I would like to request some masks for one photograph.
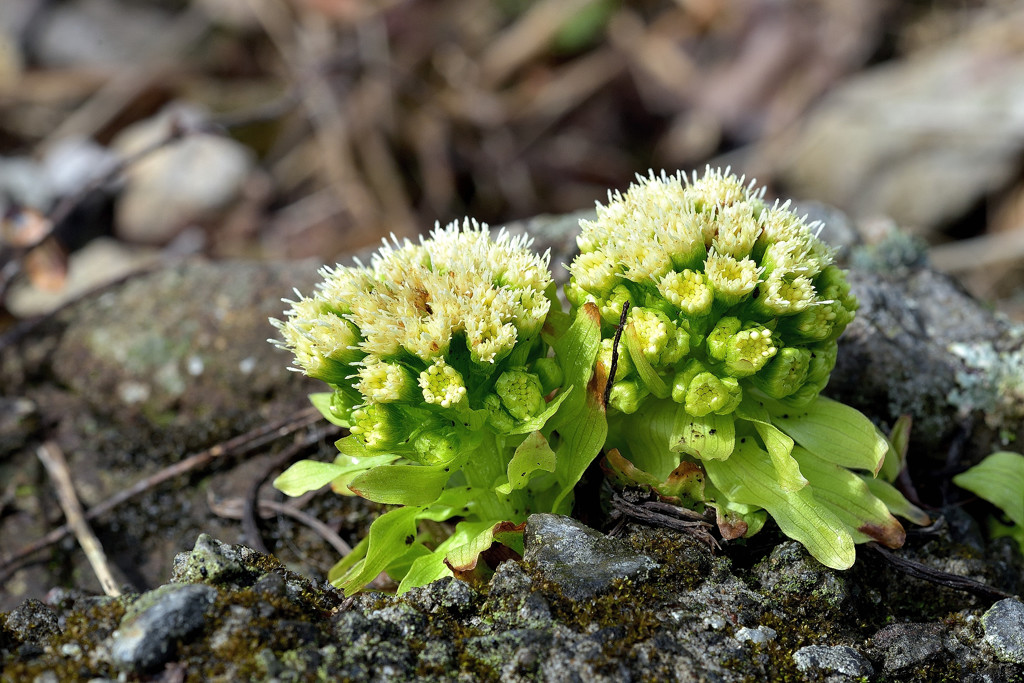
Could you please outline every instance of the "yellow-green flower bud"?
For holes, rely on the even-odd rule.
[[[623,307],[627,301],[632,308],[635,302],[629,289],[623,284],[618,284],[611,291],[603,302],[599,304],[599,309],[602,320],[606,323],[612,325],[618,325],[620,320]]]
[[[712,243],[715,252],[738,259],[743,259],[749,255],[761,230],[753,214],[753,207],[746,203],[726,207],[719,212],[716,223],[716,231]]]
[[[719,361],[725,361],[728,351],[729,340],[741,329],[742,325],[741,321],[737,317],[729,316],[720,319],[708,334],[706,340],[708,355],[713,359]]]
[[[757,314],[768,318],[795,314],[805,310],[815,302],[815,291],[811,281],[807,276],[786,277],[775,272],[759,285],[751,308]]]
[[[340,389],[333,392],[331,396],[330,405],[331,413],[340,420],[347,422],[351,422],[351,416],[354,409],[363,403],[360,395],[350,389]]]
[[[673,322],[663,312],[643,307],[632,307],[627,314],[627,325],[631,325],[639,342],[641,351],[648,362],[656,368],[674,364],[689,352],[689,335],[687,331]]]
[[[360,360],[364,355],[358,348],[360,338],[357,328],[345,318],[331,312],[324,312],[324,301],[316,299],[301,299],[293,304],[286,321],[270,320],[281,331],[284,341],[279,346],[292,350],[295,355],[294,363],[306,374],[335,386],[347,385],[347,378],[353,373],[349,365]]]
[[[624,414],[632,414],[636,412],[650,393],[646,386],[641,382],[633,380],[615,381],[609,394],[609,406]]]
[[[354,386],[370,403],[389,403],[414,400],[417,395],[416,380],[408,369],[397,363],[377,361],[368,361],[357,373],[359,380]]]
[[[707,276],[701,272],[687,269],[680,272],[670,271],[658,282],[658,290],[664,298],[687,315],[693,317],[706,315],[710,313],[714,298],[714,291]]]
[[[748,257],[738,260],[731,256],[713,251],[708,256],[705,266],[705,272],[714,290],[716,299],[726,306],[733,306],[746,298],[758,284],[759,277],[757,264]]]
[[[833,341],[827,343],[815,345],[807,347],[811,354],[808,371],[807,382],[822,382],[827,381],[836,363],[838,352],[838,344]]]
[[[780,328],[789,339],[812,342],[823,341],[833,338],[833,333],[838,322],[846,317],[846,312],[838,302],[816,304],[795,315],[784,319],[780,323]]]
[[[441,358],[437,360],[419,375],[418,382],[422,390],[424,400],[428,403],[447,408],[462,401],[466,395],[466,387],[461,373]]]
[[[689,360],[674,376],[671,391],[671,398],[677,403],[684,404],[686,400],[686,396],[690,383],[695,376],[702,373],[707,372],[707,366],[700,361],[694,358]]]
[[[521,421],[537,415],[544,410],[545,405],[544,396],[540,380],[537,376],[524,370],[508,370],[500,375],[495,384],[495,391],[500,398],[503,405],[510,415]]]
[[[747,200],[752,194],[741,178],[719,169],[713,169],[709,167],[704,175],[699,179],[694,177],[685,190],[685,196],[693,202],[697,211],[705,212],[726,207]]]
[[[574,260],[571,269],[574,281],[583,289],[599,298],[605,298],[613,287],[620,282],[620,272],[610,257],[602,251],[579,254]]]
[[[710,372],[701,372],[692,378],[689,382],[683,404],[687,413],[696,417],[702,417],[711,413],[728,414],[735,410],[742,398],[742,390],[737,379],[730,377],[719,377]]]
[[[402,423],[402,417],[398,410],[391,404],[368,404],[353,411],[350,432],[358,436],[370,450],[384,450],[397,444],[405,430]]]
[[[517,425],[516,421],[504,408],[501,400],[497,394],[490,394],[483,400],[483,405],[488,414],[487,421],[496,432],[501,433],[510,433]]]
[[[534,361],[531,367],[531,371],[537,376],[541,384],[542,392],[545,396],[562,386],[564,379],[564,373],[556,358],[544,357]]]
[[[569,304],[575,308],[581,307],[585,303],[589,301],[596,301],[596,297],[585,290],[576,282],[575,277],[563,286],[563,291]]]
[[[672,400],[683,405],[687,413],[696,417],[702,417],[712,413],[727,414],[735,410],[742,398],[742,390],[737,379],[730,377],[720,377],[709,370],[706,365],[696,359],[690,359],[674,377],[672,387]]]
[[[425,465],[436,465],[449,462],[458,454],[460,444],[455,431],[450,426],[424,430],[413,441],[413,446],[418,458],[418,462]]]
[[[515,290],[517,304],[513,310],[513,323],[518,331],[517,340],[522,341],[531,339],[540,332],[550,308],[550,302],[541,290],[526,288]]]
[[[779,351],[776,357],[758,373],[750,378],[756,387],[773,398],[783,398],[797,391],[804,382],[807,377],[811,357],[811,353],[807,348],[785,347]]]
[[[786,398],[796,404],[801,405],[809,402],[818,396],[828,383],[831,372],[834,368],[837,356],[838,344],[833,341],[808,347],[811,354],[807,376],[802,386],[795,392]]]
[[[777,348],[774,344],[771,331],[760,325],[747,325],[726,340],[725,366],[730,375],[738,378],[750,376],[757,372],[775,356]]]
[[[626,349],[624,344],[620,343],[618,350],[617,361],[616,366],[615,381],[625,379],[631,375],[634,371],[634,365]],[[601,346],[597,356],[597,362],[601,363],[606,370],[610,371],[611,367],[614,343],[613,338],[605,338],[601,340]]]

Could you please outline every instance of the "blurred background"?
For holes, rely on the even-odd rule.
[[[1024,6],[1017,0],[649,0],[1,0],[0,13],[0,329],[129,272],[180,257],[334,260],[388,235],[412,236],[466,215],[497,225],[528,216],[584,210],[649,169],[702,169],[705,164],[727,165],[769,187],[769,194],[821,202],[847,213],[865,243],[885,243],[897,225],[925,245],[934,266],[957,276],[979,298],[1024,321]]]

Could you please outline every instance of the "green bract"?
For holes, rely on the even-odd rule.
[[[625,194],[613,193],[607,206],[598,206],[596,220],[581,222],[580,254],[572,263],[567,295],[578,316],[588,309],[601,320],[602,347],[597,359],[597,376],[613,384],[609,392],[609,468],[622,480],[645,484],[691,505],[714,505],[725,537],[749,535],[761,528],[766,510],[787,535],[802,542],[815,557],[828,566],[845,569],[854,563],[854,543],[875,539],[893,548],[903,544],[904,531],[889,510],[924,518],[896,490],[880,481],[872,485],[849,470],[861,470],[874,477],[890,446],[873,424],[856,410],[819,396],[836,362],[836,341],[858,308],[842,270],[832,264],[832,250],[817,238],[814,228],[784,205],[764,203],[761,192],[731,174],[710,170],[701,178],[678,175],[640,178]],[[688,463],[708,474],[706,483],[680,488],[679,468]],[[613,350],[618,353],[615,377],[609,377]],[[620,347],[611,346],[622,319]]]
[[[469,222],[436,229],[421,243],[385,244],[368,266],[326,268],[316,294],[293,301],[284,321],[274,321],[300,370],[331,385],[332,392],[313,396],[314,403],[333,423],[348,427],[351,435],[337,442],[340,453],[334,463],[299,461],[274,482],[290,496],[331,484],[336,491],[402,507],[385,513],[372,523],[368,538],[332,570],[330,578],[348,592],[358,590],[384,570],[400,581],[402,590],[475,566],[479,554],[497,540],[521,549],[522,523],[532,511],[569,511],[573,487],[599,448],[574,434],[552,437],[555,411],[578,394],[582,399],[598,341],[596,328],[569,327],[561,337],[559,359],[549,357],[550,346],[540,335],[555,297],[547,257],[529,251],[530,241]],[[427,532],[437,524],[455,518],[459,520],[446,538]],[[589,456],[579,455],[580,443],[591,449]],[[573,355],[590,347],[590,355]]]

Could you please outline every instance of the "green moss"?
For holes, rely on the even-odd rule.
[[[101,599],[85,608],[72,610],[67,615],[62,632],[37,645],[42,646],[43,654],[31,659],[16,657],[15,653],[7,653],[0,661],[0,670],[3,681],[31,681],[45,672],[52,672],[61,682],[84,681],[96,678],[116,678],[118,672],[112,665],[94,660],[85,651],[89,644],[103,640],[117,628],[125,612],[125,604],[129,598],[125,596],[117,599]]]

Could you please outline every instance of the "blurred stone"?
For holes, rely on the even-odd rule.
[[[83,190],[88,184],[111,172],[116,166],[118,162],[117,156],[108,149],[87,138],[69,137],[57,141],[47,149],[42,161],[42,165],[49,179],[50,185],[58,196],[72,195]]]
[[[184,137],[146,154],[128,167],[125,173],[125,186],[116,207],[118,236],[129,241],[153,244],[165,243],[190,223],[209,219],[232,203],[239,195],[255,163],[252,151],[230,138],[198,132],[206,116],[202,112],[184,105],[171,105],[158,115],[127,128],[118,135],[112,146],[125,157],[135,155],[166,139],[175,124],[185,129]]]
[[[72,66],[80,68],[87,65],[119,66],[137,61],[140,54],[144,54],[169,21],[165,13],[153,8],[151,4],[125,3],[114,0],[74,0],[53,6],[43,16],[31,39],[32,56],[43,66]]]
[[[60,291],[44,291],[23,280],[17,281],[8,294],[5,302],[9,310],[17,316],[24,318],[48,313],[90,291],[122,278],[130,274],[157,265],[161,259],[160,253],[151,248],[128,245],[110,238],[98,238],[88,243],[85,247],[69,256],[67,279]]]
[[[1018,39],[1024,27],[1024,8],[1008,6],[1005,10],[992,10],[987,19],[939,48],[867,70],[838,86],[808,117],[803,129],[781,162],[781,177],[791,193],[835,204],[856,218],[889,215],[905,228],[928,233],[960,217],[984,197],[1006,186],[1017,176],[1024,139],[1020,136],[1024,109],[1024,44]]]

